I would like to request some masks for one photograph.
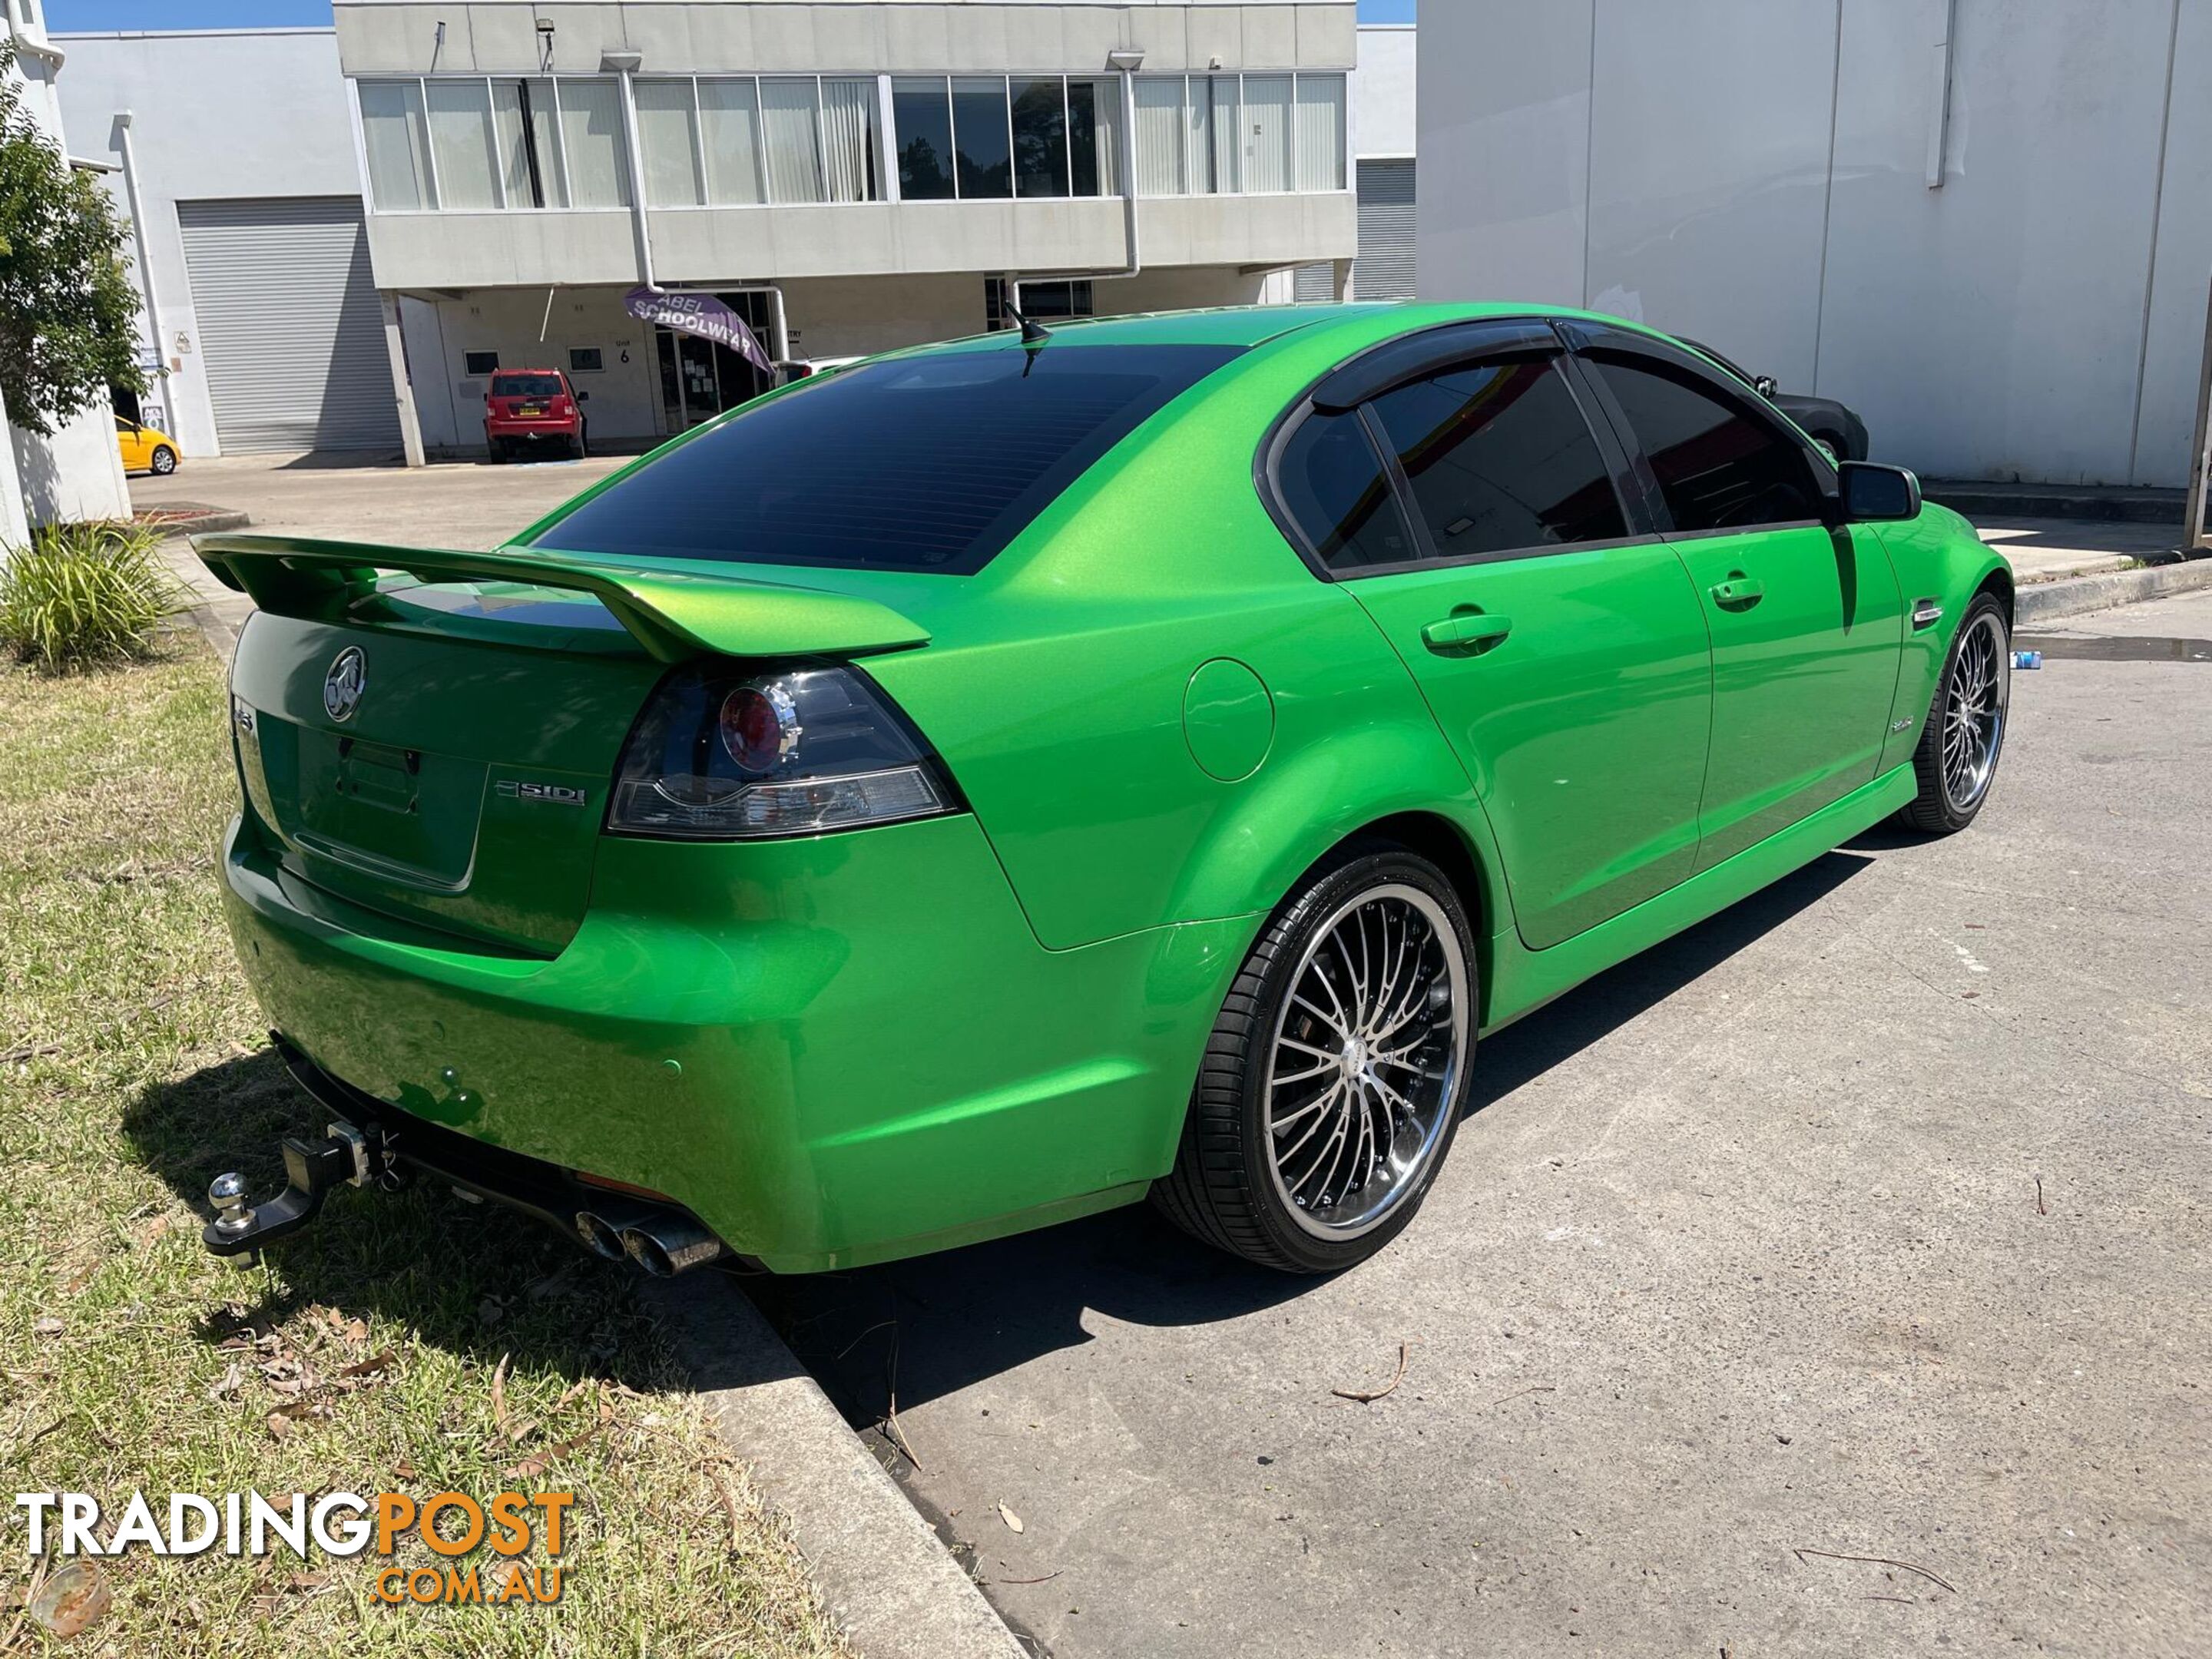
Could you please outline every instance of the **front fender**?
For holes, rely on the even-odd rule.
[[[1931,599],[1942,608],[1942,620],[1930,627],[1914,629],[1908,618],[1891,724],[1881,764],[1881,770],[1911,761],[1919,742],[1924,721],[1957,631],[1975,594],[1995,579],[2009,614],[2014,588],[2013,568],[1999,550],[1983,542],[1970,522],[1949,508],[1929,502],[1912,521],[1878,526],[1878,533],[1893,566],[1908,613],[1920,600]]]

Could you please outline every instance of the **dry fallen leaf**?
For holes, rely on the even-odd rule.
[[[1024,1521],[1004,1503],[1000,1502],[997,1504],[998,1510],[1004,1522],[1012,1531],[1019,1534],[1025,1530]]]
[[[575,1449],[598,1434],[607,1424],[603,1420],[568,1439],[542,1450],[501,1471],[502,1479],[532,1479],[543,1473],[555,1459]]]
[[[270,1413],[266,1419],[266,1425],[273,1438],[281,1441],[289,1434],[293,1426],[290,1418],[282,1412]]]
[[[206,1398],[211,1401],[219,1401],[239,1387],[243,1380],[242,1368],[234,1361],[230,1364],[223,1375],[206,1391]]]
[[[509,1430],[504,1385],[512,1355],[504,1352],[496,1366],[491,1385],[491,1399],[495,1426],[512,1441],[515,1437]]]

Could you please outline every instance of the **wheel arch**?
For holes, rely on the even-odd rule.
[[[1979,578],[1967,602],[1984,592],[1992,593],[2002,606],[2008,632],[2013,626],[2015,617],[2015,580],[2008,564],[1995,562]]]
[[[1489,1024],[1495,932],[1510,920],[1510,900],[1496,862],[1496,848],[1485,834],[1479,844],[1459,817],[1434,806],[1395,811],[1364,823],[1342,835],[1300,869],[1275,899],[1278,907],[1304,888],[1316,872],[1351,847],[1364,842],[1383,842],[1400,847],[1436,866],[1445,876],[1467,911],[1474,939],[1478,982],[1477,1012],[1479,1024]]]

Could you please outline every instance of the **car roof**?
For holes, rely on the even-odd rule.
[[[1255,348],[1296,333],[1307,337],[1340,329],[1371,342],[1377,337],[1374,324],[1395,315],[1404,333],[1457,322],[1498,318],[1533,318],[1588,320],[1666,337],[1647,325],[1628,319],[1556,305],[1522,301],[1442,302],[1354,301],[1233,307],[1080,319],[1040,319],[1056,343],[1093,345],[1209,345]],[[1021,340],[1018,331],[1009,328],[884,354],[888,356],[911,356],[964,350],[1017,349]]]

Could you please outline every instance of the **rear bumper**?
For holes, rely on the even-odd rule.
[[[580,422],[572,419],[564,420],[485,422],[484,429],[488,439],[574,438],[580,429]]]
[[[1059,953],[1038,946],[974,819],[959,816],[805,842],[723,847],[610,839],[601,846],[589,914],[552,960],[483,954],[343,903],[283,872],[251,823],[234,823],[224,851],[226,908],[241,963],[270,1024],[324,1073],[419,1120],[566,1172],[580,1170],[669,1194],[738,1253],[787,1273],[845,1266],[969,1242],[1133,1200],[1169,1165],[1200,1050],[1252,924],[1237,921],[1164,928]]]

